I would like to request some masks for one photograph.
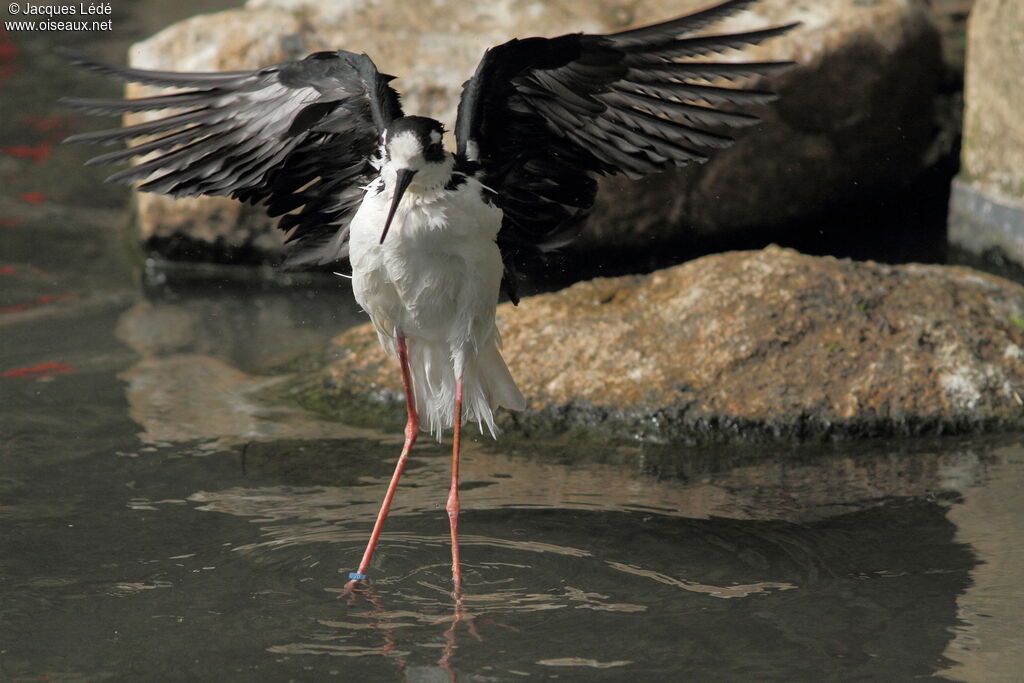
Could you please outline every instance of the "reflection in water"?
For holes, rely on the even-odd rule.
[[[685,581],[657,572],[641,568],[636,566],[618,562],[608,562],[609,566],[627,573],[657,581],[661,583],[694,592],[707,594],[712,597],[725,598],[741,598],[757,593],[764,593],[770,590],[788,590],[798,588],[794,585],[782,582],[760,582],[752,584],[725,586],[713,586]]]
[[[295,406],[268,406],[257,399],[258,393],[279,383],[282,379],[274,377],[253,377],[208,356],[196,355],[176,355],[171,357],[143,359],[118,376],[127,383],[126,391],[133,419],[145,429],[139,436],[146,444],[160,444],[202,441],[205,452],[214,452],[233,444],[291,438],[350,437],[377,433],[313,419]]]
[[[355,646],[328,642],[298,643],[270,647],[269,652],[299,655],[325,655],[351,657],[378,656],[393,660],[396,671],[407,681],[435,680],[438,673],[442,674],[441,680],[457,681],[457,674],[451,662],[462,632],[478,641],[483,641],[477,629],[478,622],[495,623],[467,613],[463,594],[448,595],[450,615],[437,619],[402,611],[388,611],[385,606],[387,598],[372,587],[360,586],[345,596],[348,606],[363,621],[355,622],[334,622],[320,621],[322,625],[334,628],[364,630],[380,636],[377,646]],[[412,652],[398,648],[396,630],[416,626],[416,620],[443,628],[443,648],[435,666],[411,665],[408,659]],[[362,607],[370,607],[365,611],[360,611]]]
[[[964,501],[950,509],[950,519],[957,527],[957,538],[973,547],[981,560],[972,570],[970,586],[958,600],[958,623],[954,628],[954,636],[944,655],[956,663],[943,673],[956,680],[979,682],[1021,680],[1024,669],[1024,642],[1020,621],[1024,613],[1024,550],[1020,544],[1024,534],[1024,490],[1019,473],[1024,456],[1019,447],[998,449],[1004,463],[993,468],[983,486],[976,486],[964,491]]]
[[[350,295],[327,283],[315,303],[297,291],[263,293],[260,297],[244,288],[233,287],[220,296],[172,297],[137,302],[121,315],[116,328],[117,337],[137,352],[141,358],[119,376],[126,382],[132,418],[146,429],[140,436],[144,442],[160,444],[202,440],[208,453],[232,444],[297,437],[308,438],[360,435],[360,430],[312,420],[293,406],[269,406],[257,400],[258,393],[278,384],[283,378],[266,374],[318,349],[332,336],[358,320]]]
[[[415,450],[373,569],[374,587],[339,601],[324,598],[341,594],[344,574],[358,557],[393,465],[395,437],[322,420],[259,400],[260,391],[277,378],[241,372],[230,358],[195,353],[205,345],[196,337],[164,348],[137,341],[132,344],[145,356],[124,373],[133,418],[145,427],[141,438],[159,449],[218,454],[231,448],[244,476],[235,486],[202,486],[185,496],[192,510],[238,518],[255,526],[255,534],[228,542],[234,560],[216,565],[258,575],[303,576],[301,587],[259,591],[258,603],[288,610],[301,629],[267,630],[264,648],[269,655],[359,662],[364,676],[381,675],[381,663],[406,680],[452,680],[460,676],[580,675],[617,680],[622,674],[657,677],[666,662],[686,661],[689,672],[712,678],[715,672],[776,671],[787,676],[853,674],[866,677],[930,673],[940,666],[949,635],[924,624],[956,624],[956,599],[975,560],[952,536],[944,494],[983,482],[995,459],[977,449],[916,446],[890,450],[836,448],[769,454],[736,449],[716,458],[658,447],[612,447],[554,458],[538,456],[537,444],[470,443],[464,451],[464,541],[466,592],[454,601],[450,595],[443,500],[448,474],[445,450],[428,443]],[[180,508],[182,498],[133,498],[133,509],[166,512]],[[915,632],[912,656],[894,646],[892,633]]]
[[[316,289],[254,292],[259,283],[241,284],[226,288],[216,296],[200,295],[192,296],[168,293],[158,298],[138,301],[124,312],[117,326],[117,336],[146,359],[205,356],[216,358],[226,365],[248,373],[263,373],[291,362],[304,354],[319,350],[330,337],[365,319],[355,306],[350,292],[331,279],[325,279]]]
[[[401,672],[426,672],[431,650],[448,647],[452,654],[436,660],[463,672],[539,671],[536,667],[620,668],[641,675],[654,675],[649,662],[679,659],[679,649],[694,658],[693,673],[707,674],[721,667],[736,673],[735,663],[799,673],[853,671],[868,677],[883,677],[893,670],[909,675],[933,671],[948,638],[942,627],[921,633],[924,624],[954,624],[956,595],[965,587],[974,559],[966,547],[955,543],[943,501],[868,501],[868,509],[807,523],[712,518],[691,519],[670,511],[635,510],[630,495],[608,495],[601,506],[589,496],[585,506],[568,501],[549,507],[528,496],[501,500],[503,477],[469,490],[482,504],[466,504],[466,590],[455,619],[448,584],[443,511],[430,504],[433,479],[440,482],[447,459],[439,452],[417,458],[416,484],[401,492],[391,530],[385,533],[373,591],[379,601],[371,611],[333,609],[339,616],[316,616],[305,638],[274,643],[268,651],[296,655],[379,656],[398,661]],[[234,546],[234,552],[259,566],[299,571],[299,564],[321,563],[341,570],[356,557],[374,513],[374,500],[387,479],[383,470],[375,476],[346,486],[236,488],[220,492],[204,491],[190,497],[202,510],[252,519],[263,540]],[[893,644],[892,633],[914,633],[912,656]],[[482,640],[457,634],[447,625],[471,622]],[[343,572],[321,584],[324,592],[340,594]],[[521,653],[494,670],[494,650]],[[718,654],[717,665],[702,669],[701,647]],[[643,485],[683,493],[679,482],[648,482]],[[625,630],[636,635],[626,644],[615,636]]]

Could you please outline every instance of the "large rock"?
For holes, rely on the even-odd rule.
[[[595,280],[498,308],[505,356],[530,406],[524,414],[503,413],[506,425],[580,427],[671,440],[805,438],[965,432],[1024,424],[1024,287],[967,268],[917,265],[892,266],[805,255],[771,246],[765,250],[714,255],[649,275]],[[373,328],[365,324],[336,339],[319,389],[337,405],[354,406],[369,399],[391,404],[401,400],[398,366],[379,349]]]
[[[649,249],[653,241],[679,240],[688,234],[724,233],[780,224],[914,177],[931,158],[933,99],[941,66],[938,33],[922,0],[879,0],[853,3],[848,0],[764,0],[752,9],[714,27],[713,31],[738,31],[801,20],[803,27],[729,59],[796,59],[800,66],[778,76],[769,85],[784,95],[777,105],[759,112],[766,121],[705,165],[636,182],[608,179],[577,249],[604,247]],[[671,17],[708,4],[708,0],[652,0],[642,3],[607,0],[587,3],[453,2],[442,13],[435,4],[361,0],[251,0],[245,8],[197,17],[173,26],[131,49],[131,64],[146,68],[196,70],[249,68],[338,46],[370,54],[383,71],[402,76],[395,84],[404,94],[405,110],[452,122],[462,81],[471,74],[484,49],[517,36],[574,32],[610,32]],[[263,255],[274,250],[280,238],[264,239],[270,221],[215,200],[174,203],[165,197],[140,198],[142,236],[156,247],[180,256],[192,240],[224,257],[241,245]]]
[[[942,36],[944,59],[955,74],[962,74],[964,69],[966,41],[966,29],[967,19],[975,0],[929,0],[935,14],[938,27]]]
[[[1024,266],[1024,119],[1021,115],[1024,109],[1024,3],[1008,0],[978,0],[972,11],[969,24],[965,90],[965,113],[961,173],[955,182],[952,195],[949,234],[953,243],[979,254],[993,253]]]

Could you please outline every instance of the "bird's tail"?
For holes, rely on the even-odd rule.
[[[470,421],[478,423],[482,432],[485,428],[494,436],[497,432],[494,422],[494,411],[500,406],[515,410],[522,410],[526,403],[500,353],[496,339],[484,344],[475,354],[467,351],[463,370],[463,423]],[[408,345],[416,405],[423,427],[431,432],[440,440],[443,430],[453,427],[456,384],[455,366],[448,343],[416,339],[409,341]]]

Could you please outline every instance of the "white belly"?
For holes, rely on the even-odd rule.
[[[493,412],[499,406],[522,410],[526,404],[499,352],[500,339],[494,322],[503,265],[495,240],[501,223],[501,211],[482,202],[479,184],[470,179],[455,192],[436,193],[434,202],[408,191],[398,210],[384,244],[379,244],[391,196],[370,190],[351,224],[350,249],[355,297],[375,324],[381,344],[388,353],[396,354],[395,335],[403,335],[408,341],[414,400],[424,427],[439,436],[454,420],[453,404],[458,380],[464,379],[464,421],[470,420],[496,434]]]
[[[479,186],[470,180],[454,192],[441,193],[436,201],[427,201],[411,189],[401,203],[384,244],[379,243],[390,198],[387,193],[369,194],[351,223],[350,252],[353,269],[353,288],[357,300],[374,322],[382,336],[390,337],[398,332],[408,337],[448,342],[453,352],[465,346],[471,336],[478,345],[494,336],[494,310],[498,299],[502,268],[501,256],[495,241],[501,218],[501,211],[487,205],[480,199]]]

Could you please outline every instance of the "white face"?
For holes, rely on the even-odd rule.
[[[385,140],[389,173],[394,173],[400,170],[411,170],[417,172],[409,187],[415,193],[445,185],[450,179],[454,161],[453,156],[443,149],[441,132],[432,130],[427,141],[413,131],[406,130],[387,136]]]
[[[430,131],[430,150],[425,150],[421,141],[417,135],[411,131],[403,131],[388,139],[386,143],[390,161],[398,168],[405,168],[419,170],[429,163],[426,157],[432,153],[436,158],[442,138],[441,132]],[[442,161],[438,159],[435,163]]]
[[[412,131],[404,131],[387,140],[388,155],[391,162],[397,168],[420,169],[425,162],[423,147],[418,138]]]

